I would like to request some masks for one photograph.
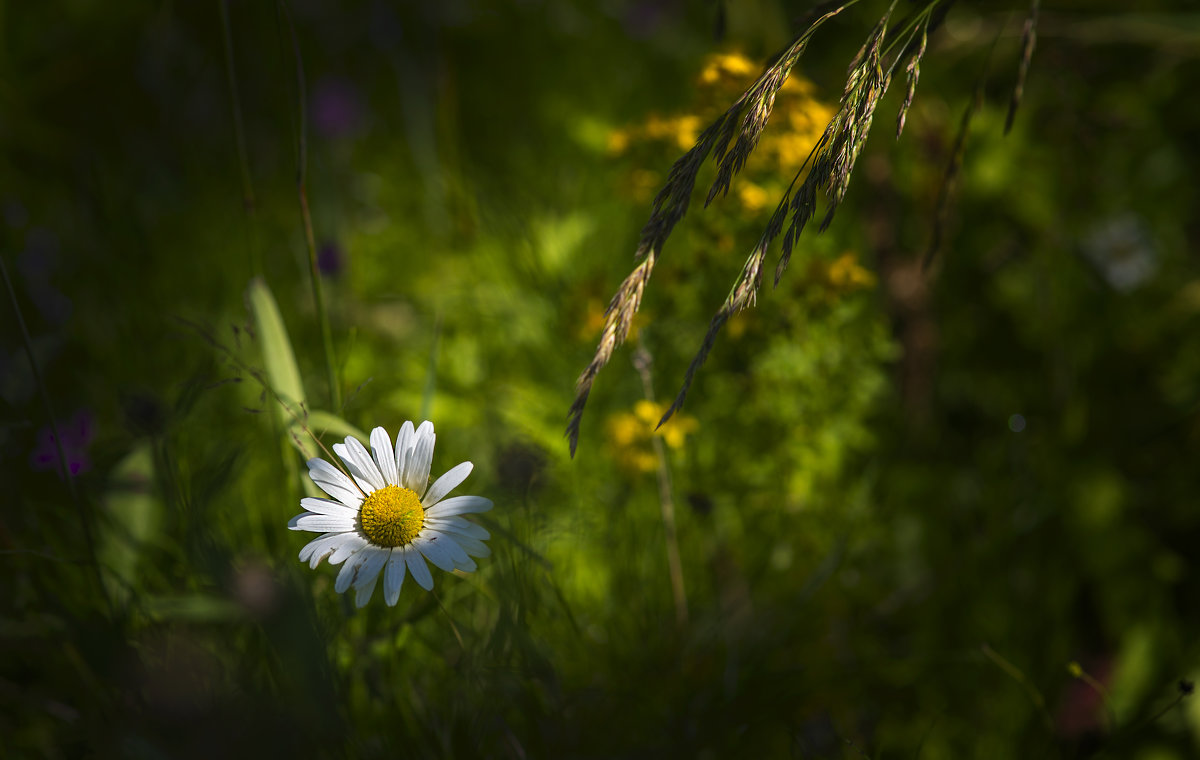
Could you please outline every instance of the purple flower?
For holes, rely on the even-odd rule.
[[[94,416],[87,409],[78,411],[70,421],[59,428],[62,436],[62,447],[65,454],[69,471],[73,477],[90,469],[91,465],[87,450],[94,436]],[[39,471],[59,468],[59,455],[53,430],[49,425],[39,431],[37,445],[30,455],[30,462],[33,469]]]
[[[328,241],[321,244],[317,253],[317,264],[319,272],[326,277],[336,277],[342,273],[344,266],[344,255],[340,246],[334,242]]]
[[[364,111],[357,88],[347,80],[331,77],[324,77],[315,84],[311,100],[311,119],[318,133],[327,138],[335,138],[352,136],[360,130],[364,121]]]

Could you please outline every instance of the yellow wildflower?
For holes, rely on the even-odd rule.
[[[710,56],[700,74],[699,81],[704,85],[714,85],[724,79],[735,78],[744,78],[756,73],[761,69],[752,61],[739,53],[717,54]]]
[[[698,422],[691,416],[678,413],[656,430],[654,429],[667,409],[666,405],[644,399],[639,401],[635,404],[634,411],[635,416],[644,422],[654,434],[661,436],[670,448],[678,449],[683,446],[686,436],[698,428]]]
[[[814,83],[794,73],[787,78],[774,99],[773,115],[743,170],[732,186],[742,212],[755,213],[773,202],[765,188],[777,183],[780,178],[789,179],[805,162],[828,122],[835,115],[835,108],[816,99]],[[622,155],[638,144],[668,145],[681,151],[690,150],[695,144],[703,127],[753,82],[762,69],[762,64],[739,53],[723,53],[710,56],[701,68],[698,78],[698,97],[690,113],[670,115],[651,114],[639,125],[613,131],[608,137],[609,153]],[[640,169],[627,184],[626,192],[637,201],[650,200],[661,186],[661,176]]]
[[[632,171],[628,178],[627,185],[631,197],[640,202],[648,201],[653,198],[658,191],[663,181],[662,175],[652,170],[640,168]]]
[[[663,117],[656,114],[651,115],[641,130],[642,138],[649,140],[674,140],[680,148],[686,150],[691,148],[698,139],[700,124],[699,116],[688,114],[671,117]]]
[[[732,315],[726,325],[725,330],[726,334],[732,339],[737,339],[745,334],[749,326],[749,322],[745,311],[738,311]]]
[[[769,199],[767,191],[760,186],[749,181],[746,181],[737,186],[738,196],[742,206],[745,210],[752,213],[760,210],[767,205]]]
[[[834,288],[846,291],[874,287],[876,280],[875,275],[860,265],[852,251],[846,251],[829,265],[827,272],[828,281]]]
[[[610,154],[615,155],[619,155],[623,153],[628,149],[631,139],[630,130],[618,129],[613,131],[609,134],[607,147]]]
[[[632,412],[623,412],[611,416],[607,423],[608,435],[616,454],[617,461],[627,469],[643,472],[650,472],[657,469],[658,463],[652,444],[652,436],[659,435],[668,447],[675,449],[682,448],[688,435],[698,429],[698,422],[691,416],[678,413],[656,431],[655,427],[666,409],[665,405],[643,399],[635,404]]]
[[[782,86],[781,91],[787,93],[792,93],[807,97],[811,97],[814,89],[813,83],[809,80],[796,76],[789,75]]]

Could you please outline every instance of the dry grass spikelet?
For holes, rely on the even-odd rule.
[[[761,285],[766,254],[774,241],[783,234],[782,249],[775,273],[776,285],[787,266],[800,234],[815,212],[818,196],[825,196],[827,208],[819,229],[826,230],[846,194],[853,170],[869,134],[875,112],[891,83],[893,71],[900,61],[906,61],[907,89],[898,117],[898,134],[912,102],[931,24],[937,24],[949,3],[945,0],[931,0],[897,25],[899,32],[888,35],[897,0],[893,0],[850,64],[840,104],[789,184],[722,305],[714,315],[699,349],[689,366],[677,396],[660,420],[661,426],[681,407],[696,374],[710,352],[721,329],[735,313],[752,306]],[[769,64],[755,82],[738,97],[729,108],[700,134],[694,146],[672,166],[666,184],[656,197],[635,254],[638,263],[610,301],[602,335],[593,358],[578,379],[566,430],[572,456],[576,451],[583,412],[595,377],[628,335],[630,325],[667,238],[686,213],[700,167],[712,154],[718,171],[705,199],[705,206],[726,193],[757,147],[791,71],[820,26],[858,1],[824,3],[813,11],[811,24]],[[725,57],[711,63],[700,79],[717,81],[746,66],[743,58]]]
[[[1022,52],[1018,70],[1017,80],[1014,87],[1005,121],[1004,134],[1008,134],[1011,128],[1023,94],[1026,79],[1036,44],[1036,34],[1040,0],[1032,0],[1030,11],[1023,25],[1022,42]]]

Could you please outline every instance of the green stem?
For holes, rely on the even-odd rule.
[[[221,20],[226,72],[235,130],[235,139],[241,177],[243,208],[252,221],[256,211],[257,203],[252,183],[245,140],[244,126],[237,81],[228,8],[228,0],[217,0]],[[257,234],[257,226],[250,224],[250,256],[253,276],[263,276],[262,263]]]
[[[296,69],[299,119],[299,136],[297,166],[297,187],[308,255],[311,287],[321,329],[324,358],[330,390],[331,409],[336,412],[341,411],[341,394],[336,371],[331,327],[327,308],[324,300],[307,191],[307,110],[305,80],[302,58],[296,32],[285,3],[279,0],[278,6],[290,32]]]
[[[664,535],[677,627],[682,630],[688,624],[688,606],[676,526],[672,483],[665,448],[660,435],[652,434],[651,439],[657,462],[657,474],[661,517],[664,528]],[[633,356],[633,363],[641,378],[645,399],[654,403],[654,397],[651,368],[653,358],[640,342]]]
[[[1053,721],[1047,709],[1045,700],[1042,694],[1023,672],[985,643],[980,646],[983,654],[1023,688],[1040,715],[1043,723],[1048,730],[1053,731]]]
[[[907,48],[921,25],[928,24],[932,11],[944,0],[934,0],[928,3],[925,8],[908,18],[896,34],[891,35],[891,37],[885,44],[881,54],[885,56],[894,49],[900,38],[904,36],[904,40],[901,51]],[[893,69],[898,59],[891,64]]]

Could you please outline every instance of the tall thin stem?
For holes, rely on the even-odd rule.
[[[278,6],[289,31],[293,50],[297,79],[298,109],[299,120],[298,131],[297,187],[309,261],[311,287],[321,329],[324,357],[330,389],[330,401],[332,410],[338,413],[341,409],[341,394],[335,366],[331,327],[327,308],[324,300],[307,191],[307,108],[305,79],[302,58],[296,32],[285,3],[279,0]]]
[[[221,20],[226,72],[234,124],[235,138],[242,184],[242,199],[244,212],[252,221],[256,212],[257,204],[249,169],[242,112],[240,105],[240,97],[237,81],[228,6],[229,0],[217,0]],[[256,225],[250,224],[250,256],[253,276],[262,276],[262,264]]]
[[[683,629],[688,623],[688,607],[676,527],[672,482],[664,445],[661,436],[654,434],[651,439],[657,462],[657,475],[661,516],[664,528],[664,535],[677,627]],[[633,356],[633,363],[641,378],[645,398],[651,402],[655,402],[652,373],[652,356],[640,342]]]
[[[981,645],[982,653],[1024,689],[1031,701],[1037,709],[1047,729],[1053,730],[1053,721],[1047,708],[1045,700],[1042,694],[1027,676],[1018,668],[985,643]]]

